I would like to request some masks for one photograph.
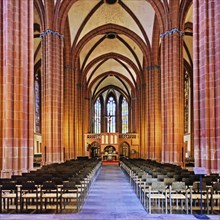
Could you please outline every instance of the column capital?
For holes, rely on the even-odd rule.
[[[171,35],[175,33],[177,33],[181,36],[185,35],[184,34],[184,32],[183,32],[177,28],[173,28],[165,32],[160,34],[160,37],[163,38],[167,35]]]
[[[48,30],[44,31],[40,34],[40,38],[44,38],[46,35],[50,34],[54,36],[56,36],[56,35],[61,39],[65,38],[64,37],[64,35],[59,33],[59,32],[51,30],[52,29],[46,29]]]

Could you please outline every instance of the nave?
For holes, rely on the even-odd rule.
[[[119,166],[115,165],[103,165],[98,176],[97,177],[92,186],[86,201],[80,212],[76,214],[75,213],[67,214],[10,214],[0,215],[0,219],[16,220],[23,219],[39,219],[43,220],[52,219],[63,220],[61,219],[69,220],[67,219],[80,220],[114,220],[120,220],[151,219],[159,219],[163,220],[174,219],[183,220],[185,219],[190,220],[197,219],[192,215],[182,215],[184,214],[176,215],[171,215],[155,214],[149,215],[145,210],[138,199],[130,185],[129,181]],[[219,220],[219,215],[208,215],[209,219],[214,220]]]

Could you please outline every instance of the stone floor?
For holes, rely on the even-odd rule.
[[[156,219],[163,220],[176,220],[174,219],[183,220],[194,220],[198,219],[191,215],[186,215],[182,214],[174,215],[153,214],[149,215],[145,210],[137,197],[133,191],[127,179],[124,174],[121,170],[117,165],[104,165],[101,170],[99,175],[93,185],[85,203],[80,213],[62,214],[5,214],[0,215],[0,220],[6,219],[9,220],[15,220],[34,219],[47,220],[51,219],[58,220],[121,220],[152,220]],[[220,215],[208,215],[209,219],[214,220],[220,220]]]

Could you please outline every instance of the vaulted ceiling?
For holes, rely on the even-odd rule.
[[[155,11],[151,4],[146,0],[101,0],[79,0],[74,3],[68,11],[67,22],[69,26],[69,33],[72,51],[76,50],[84,38],[86,41],[80,49],[78,57],[80,68],[80,72],[84,74],[85,79],[92,96],[94,97],[108,89],[113,88],[119,91],[129,98],[141,80],[144,67],[144,59],[146,59],[146,53],[152,49],[153,39],[153,34],[156,17]],[[192,66],[192,6],[188,12],[185,21],[186,27],[185,31],[189,32],[184,37],[184,59]],[[35,65],[41,58],[41,54],[40,37],[35,37]],[[40,24],[40,18],[35,9],[34,24]],[[161,0],[161,3],[165,5],[169,4],[169,0]],[[35,28],[35,35],[39,34],[41,30]],[[58,0],[54,0],[54,7],[58,4]],[[106,25],[113,28],[107,28],[105,32]],[[59,1],[60,6],[64,0]],[[99,27],[104,27],[100,32]],[[143,44],[145,47],[145,53],[143,50]],[[95,33],[92,35],[89,33]]]

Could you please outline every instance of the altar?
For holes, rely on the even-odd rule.
[[[115,146],[110,145],[108,146],[107,146],[103,149],[102,154],[102,161],[118,161],[119,157],[118,159],[118,150]]]
[[[102,157],[102,161],[118,161],[118,154],[103,154]]]

